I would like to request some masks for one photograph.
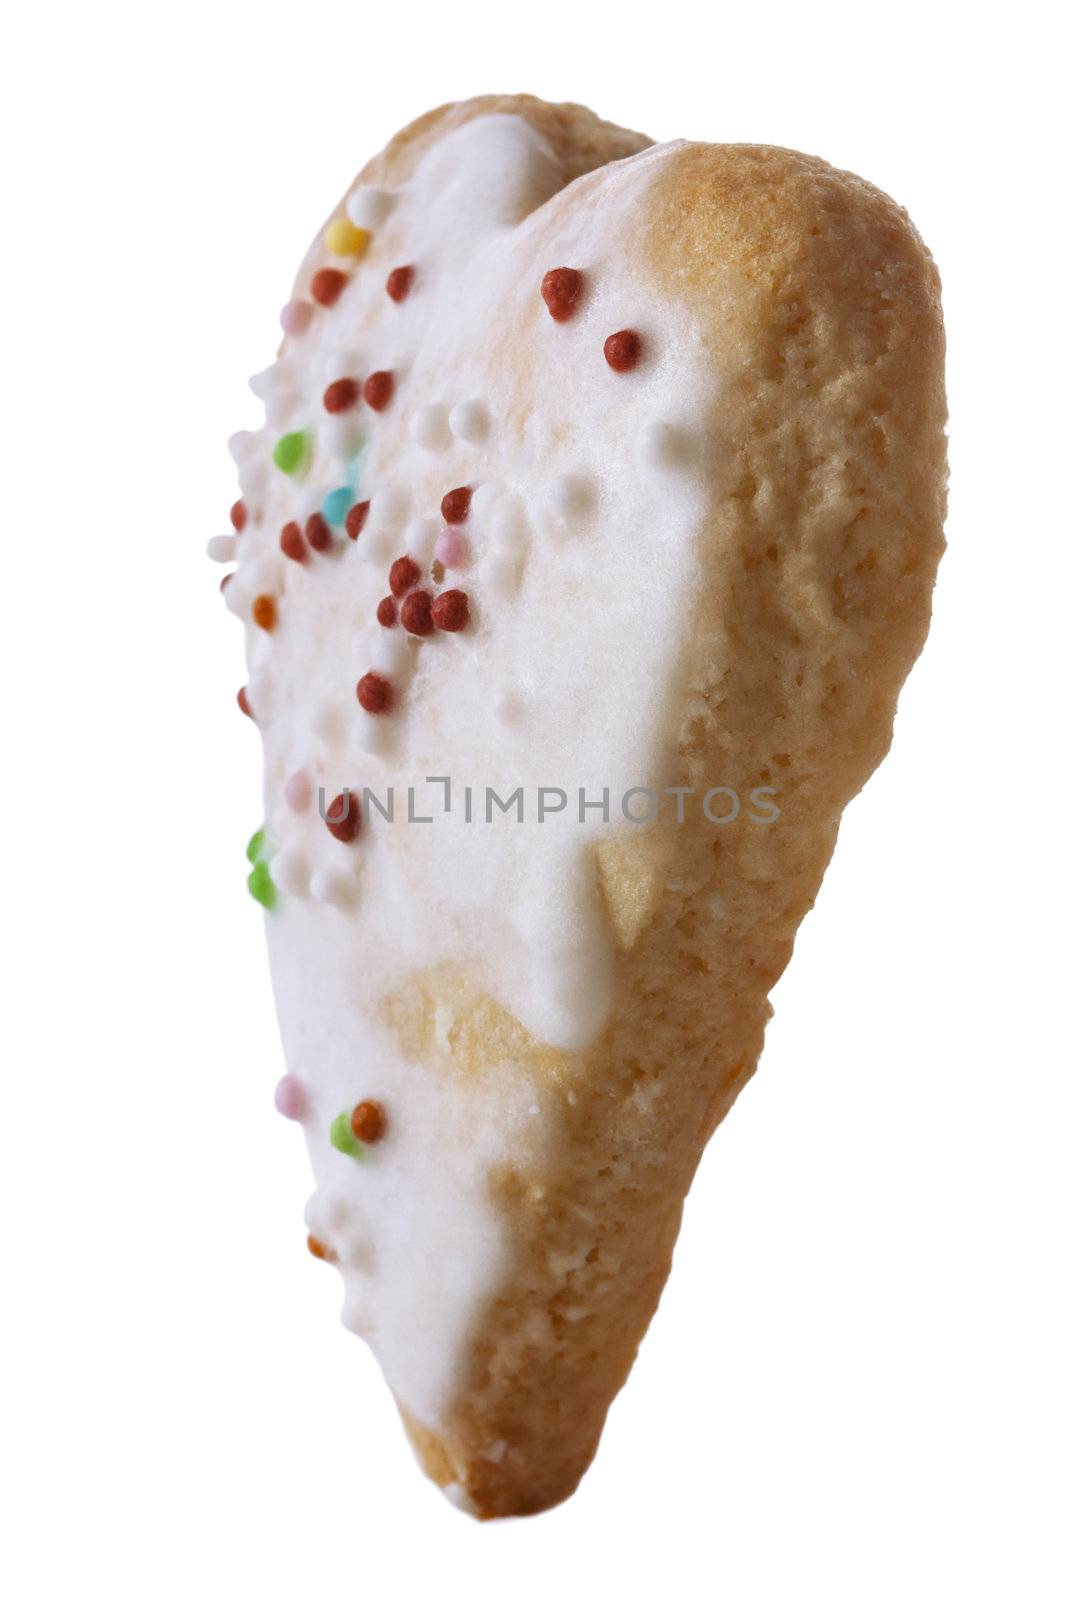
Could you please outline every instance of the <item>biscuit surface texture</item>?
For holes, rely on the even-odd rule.
[[[317,1180],[307,1225],[346,1280],[345,1320],[375,1348],[425,1470],[480,1518],[537,1512],[570,1495],[586,1467],[666,1280],[684,1198],[704,1144],[757,1064],[776,983],[830,858],[841,813],[888,749],[896,698],[927,631],[945,507],[943,336],[936,268],[904,212],[870,184],[791,151],[758,146],[653,145],[580,109],[513,95],[441,108],[411,125],[362,171],[345,202],[359,237],[324,230],[299,276],[280,360],[258,381],[267,423],[235,444],[247,517],[227,602],[246,621],[250,706],[264,741],[269,944],[285,1051]],[[408,558],[437,617],[439,594],[456,586],[469,603],[465,629],[419,635],[377,620],[392,561]],[[370,809],[355,838],[338,839],[317,808],[343,788],[394,797],[391,822]],[[385,1108],[385,1136],[366,1148],[333,1131],[366,1098]],[[376,371],[392,374],[390,404],[331,413],[322,396],[352,394]],[[552,317],[538,285],[560,267],[579,275],[572,314]],[[330,543],[290,558],[281,530],[324,516]],[[389,686],[391,709],[368,713],[356,684],[368,672]],[[486,788],[526,804],[480,821]],[[631,822],[619,802],[638,789],[658,816]],[[343,277],[333,304],[311,304],[321,272]],[[414,824],[403,803],[410,785],[432,822]],[[348,501],[367,508],[355,537],[343,528]],[[276,603],[272,630],[254,620],[262,596]]]

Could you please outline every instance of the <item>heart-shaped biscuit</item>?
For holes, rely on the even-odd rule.
[[[345,1321],[375,1349],[427,1471],[478,1516],[537,1511],[572,1492],[666,1279],[683,1200],[704,1143],[756,1065],[774,985],[829,860],[841,811],[888,748],[896,694],[926,632],[944,508],[943,340],[935,268],[903,212],[865,182],[774,148],[651,144],[572,107],[515,97],[450,106],[413,124],[367,167],[310,252],[288,306],[278,361],[254,381],[266,426],[232,440],[243,495],[212,554],[239,564],[224,586],[228,606],[245,621],[249,680],[239,697],[265,744],[264,819],[250,846],[250,887],[264,907],[287,1069],[276,1102],[304,1127],[318,1185],[307,1212],[311,1248],[344,1275]]]

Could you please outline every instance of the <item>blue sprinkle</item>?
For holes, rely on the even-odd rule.
[[[350,487],[344,487],[329,492],[323,501],[322,513],[327,523],[334,527],[342,527],[352,503],[352,491]]]

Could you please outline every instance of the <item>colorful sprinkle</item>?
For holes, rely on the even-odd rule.
[[[267,862],[259,859],[254,865],[247,879],[247,888],[252,897],[267,910],[271,911],[275,907],[276,893]]]
[[[323,398],[324,408],[331,414],[337,414],[350,409],[357,404],[360,396],[360,386],[358,380],[350,377],[343,377],[333,382],[326,388]]]
[[[313,299],[319,304],[325,307],[331,307],[336,303],[348,281],[347,276],[337,269],[325,268],[318,271],[312,279],[310,289]]]
[[[465,628],[469,620],[469,607],[468,598],[462,590],[453,589],[441,593],[435,600],[431,608],[431,618],[435,626],[443,631],[458,632]]]
[[[334,838],[343,843],[353,843],[358,836],[362,825],[362,816],[358,800],[351,791],[341,791],[327,808],[325,819],[327,827]]]
[[[291,521],[282,528],[279,541],[281,550],[285,556],[294,561],[302,563],[307,560],[307,549],[302,530],[297,522]]]
[[[604,342],[603,351],[607,364],[616,372],[626,372],[634,368],[641,358],[642,350],[642,341],[640,335],[632,330],[622,330],[610,335]]]
[[[393,705],[395,697],[393,685],[387,677],[375,671],[369,671],[357,682],[356,691],[358,700],[362,708],[370,714],[381,714],[389,711]]]
[[[297,814],[302,814],[308,809],[312,794],[312,787],[309,775],[305,769],[298,769],[287,778],[284,787],[284,799],[290,810]]]
[[[235,574],[227,573],[221,580],[219,587],[221,593],[225,592],[234,575]]]
[[[352,501],[352,490],[348,487],[342,487],[331,491],[325,497],[322,508],[322,513],[328,523],[335,527],[340,527],[345,523]]]
[[[238,499],[230,508],[230,521],[236,533],[241,533],[247,525],[248,515],[246,505],[242,499]]]
[[[463,486],[447,492],[442,499],[440,510],[445,522],[449,524],[460,524],[468,518],[473,491],[471,487]]]
[[[395,268],[390,273],[386,281],[386,291],[391,300],[397,303],[403,302],[411,290],[415,275],[415,268],[411,265],[404,265]]]
[[[366,229],[358,227],[347,217],[335,219],[327,228],[324,237],[325,246],[332,254],[344,256],[357,256],[363,253],[371,241],[371,233]]]
[[[321,513],[315,512],[308,517],[305,527],[305,536],[307,541],[314,550],[320,553],[326,552],[331,548],[333,541],[332,534],[328,524]]]
[[[410,593],[403,602],[400,614],[402,624],[408,632],[421,637],[428,635],[433,631],[431,598],[426,591],[417,589]]]
[[[271,631],[276,628],[278,617],[278,611],[276,599],[272,595],[260,594],[253,600],[251,608],[251,615],[255,625],[266,631]]]
[[[355,1138],[362,1144],[375,1144],[384,1136],[387,1126],[387,1115],[382,1105],[372,1100],[364,1100],[357,1104],[351,1113],[350,1128]]]
[[[330,1127],[330,1141],[334,1148],[348,1156],[359,1159],[363,1156],[363,1147],[352,1131],[350,1117],[347,1112],[342,1112],[333,1121]]]
[[[252,864],[256,863],[263,855],[265,850],[266,836],[264,828],[260,828],[252,835],[247,844],[245,853],[248,861]]]
[[[309,434],[303,430],[284,434],[277,442],[273,451],[273,461],[277,468],[288,476],[300,475],[304,471],[309,462],[311,443]]]
[[[549,270],[541,281],[540,292],[551,317],[558,322],[566,322],[574,315],[583,292],[583,275],[575,269],[561,267]]]
[[[335,1263],[337,1258],[335,1253],[312,1234],[308,1234],[306,1241],[307,1249],[315,1258],[328,1263]]]
[[[398,614],[396,601],[393,596],[388,595],[379,602],[376,611],[377,621],[385,628],[392,628],[396,623]]]
[[[421,570],[416,561],[409,556],[402,556],[393,563],[389,572],[389,585],[394,597],[400,600],[420,580]]]
[[[345,527],[349,538],[354,541],[358,539],[360,533],[366,523],[370,507],[370,500],[359,502],[351,507],[345,519]]]
[[[386,409],[393,395],[394,385],[394,374],[390,371],[378,371],[369,375],[363,385],[363,397],[367,405],[377,413]]]
[[[436,552],[437,559],[445,566],[456,569],[468,564],[470,553],[470,546],[466,535],[456,528],[446,527],[437,541]]]
[[[292,299],[281,309],[279,321],[282,329],[286,336],[299,336],[306,332],[313,318],[313,306],[304,300]]]
[[[275,1109],[282,1115],[290,1120],[301,1121],[306,1111],[306,1094],[301,1080],[293,1074],[285,1074],[276,1084],[273,1097]]]
[[[249,700],[246,687],[244,686],[237,691],[236,700],[241,711],[248,717],[253,719],[253,712]]]

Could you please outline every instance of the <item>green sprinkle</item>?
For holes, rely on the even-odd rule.
[[[282,436],[277,442],[273,451],[273,462],[281,471],[290,476],[302,475],[309,463],[311,443],[309,432],[297,431]]]
[[[270,911],[274,908],[276,900],[276,891],[270,875],[268,865],[264,860],[258,859],[247,879],[247,887],[250,893],[265,909]]]
[[[251,864],[257,863],[262,858],[265,849],[266,839],[264,828],[259,828],[252,836],[246,845],[246,855]]]
[[[333,1121],[330,1128],[330,1140],[332,1145],[341,1152],[356,1159],[363,1159],[364,1147],[356,1138],[351,1129],[349,1112],[342,1112]]]

